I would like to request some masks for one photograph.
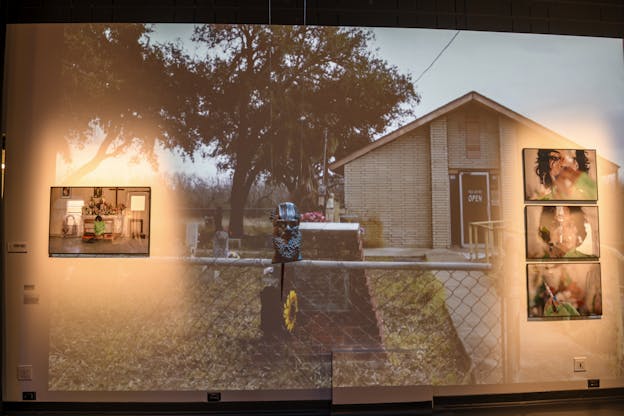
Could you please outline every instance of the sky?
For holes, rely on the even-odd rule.
[[[596,149],[600,155],[620,165],[620,179],[624,180],[624,46],[621,39],[546,35],[422,29],[372,28],[376,39],[371,45],[382,58],[417,80],[416,87],[422,98],[416,109],[416,116],[420,117],[471,91],[476,91],[587,148]],[[155,25],[154,40],[161,41],[179,39],[182,45],[188,45],[193,25],[162,24]],[[199,167],[186,167],[192,170]]]
[[[416,87],[422,95],[422,101],[417,108],[417,116],[421,116],[470,91],[474,90],[568,138],[588,148],[595,148],[604,155],[616,155],[615,162],[624,167],[624,138],[620,135],[624,130],[624,52],[622,40],[584,37],[480,32],[460,32],[431,68],[422,76]],[[397,29],[377,29],[377,43],[388,61],[418,78],[457,32],[453,31]]]

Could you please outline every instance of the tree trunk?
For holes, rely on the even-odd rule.
[[[64,179],[64,182],[70,184],[75,184],[80,182],[83,177],[97,169],[102,162],[109,158],[112,158],[123,154],[127,146],[118,146],[114,151],[110,152],[108,150],[111,145],[117,138],[121,129],[118,127],[112,127],[107,132],[103,141],[99,146],[94,156]]]
[[[249,163],[239,163],[234,173],[230,198],[230,208],[229,231],[231,236],[234,237],[239,238],[244,235],[243,219],[244,217],[244,210],[251,187],[255,180],[256,174],[255,172],[248,168]]]
[[[232,237],[241,237],[244,233],[243,224],[244,204],[246,201],[246,197],[241,191],[236,191],[234,186],[232,187],[231,202],[231,206],[229,224],[229,232]]]

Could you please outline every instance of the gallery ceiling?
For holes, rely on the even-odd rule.
[[[65,22],[137,22],[200,23],[254,23],[407,27],[554,34],[620,37],[624,36],[624,2],[620,0],[126,0],[122,1],[106,0],[1,0],[3,20],[7,23]]]

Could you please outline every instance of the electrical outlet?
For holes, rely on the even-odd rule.
[[[17,370],[17,377],[18,381],[31,381],[33,377],[32,370],[32,365],[18,365]]]
[[[586,372],[587,368],[586,357],[574,357],[574,372]]]
[[[22,400],[28,401],[35,400],[36,400],[36,392],[22,392]]]
[[[207,395],[207,400],[210,402],[217,402],[221,400],[221,393],[219,392],[208,392]]]

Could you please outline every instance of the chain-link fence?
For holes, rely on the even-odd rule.
[[[151,278],[145,287],[116,276],[111,277],[97,299],[80,296],[90,284],[84,279],[65,279],[55,286],[51,311],[49,378],[50,390],[80,391],[151,390],[235,390],[321,388],[351,385],[395,385],[493,383],[503,382],[502,299],[497,294],[497,281],[487,264],[463,263],[337,261],[304,261],[285,265],[282,287],[282,267],[260,259],[175,258],[162,260],[158,275]]]

